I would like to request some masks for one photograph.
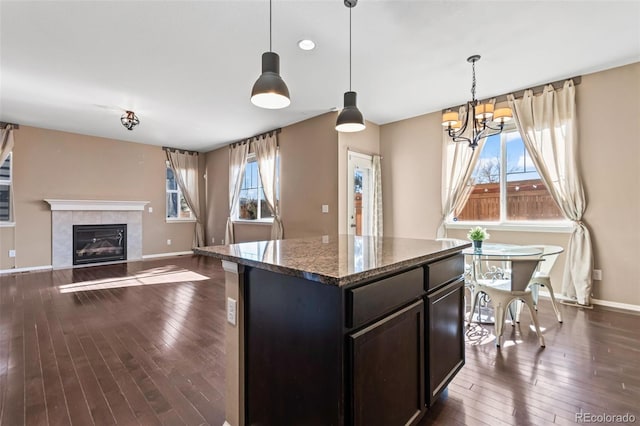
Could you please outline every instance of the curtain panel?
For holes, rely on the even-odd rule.
[[[256,156],[256,160],[258,165],[258,171],[265,195],[265,199],[274,216],[271,231],[271,240],[283,239],[284,231],[279,211],[279,203],[277,199],[277,162],[278,148],[277,135],[275,132],[270,135],[265,135],[252,143],[252,148]]]
[[[372,231],[372,235],[376,237],[383,237],[383,213],[382,190],[382,182],[381,159],[381,155],[373,155],[372,162],[373,198]]]
[[[198,153],[182,152],[165,148],[166,155],[184,199],[187,205],[194,215],[196,220],[193,242],[193,247],[201,247],[205,245],[202,217],[200,207],[198,178],[199,176]]]
[[[246,166],[249,149],[249,143],[244,142],[230,146],[229,155],[229,214],[226,225],[225,238],[226,244],[233,244],[235,240],[233,224],[233,219],[237,216],[238,204],[241,186]]]
[[[436,233],[437,238],[447,238],[446,221],[448,217],[461,209],[467,201],[473,189],[474,183],[472,179],[472,175],[485,143],[486,137],[480,140],[476,149],[472,150],[467,142],[454,142],[445,130],[443,131],[442,150],[443,160],[441,193],[442,213],[441,221]],[[464,123],[467,115],[466,107],[460,107],[459,115]],[[473,130],[471,125],[462,136],[473,139]],[[488,102],[494,103],[495,99]]]
[[[587,205],[577,164],[578,148],[577,122],[574,83],[570,80],[565,82],[562,89],[557,90],[551,85],[545,86],[542,94],[535,97],[532,90],[525,90],[522,99],[517,99],[512,95],[508,95],[509,104],[513,111],[515,121],[524,143],[544,183],[565,217],[574,223],[568,246],[562,289],[562,294],[577,300],[578,304],[589,305],[592,285],[591,272],[593,268],[593,254],[590,233],[582,218]]]

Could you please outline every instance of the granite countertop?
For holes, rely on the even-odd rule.
[[[381,238],[344,235],[335,236],[252,242],[235,244],[224,246],[207,246],[193,249],[194,253],[214,257],[248,266],[299,277],[332,285],[342,286],[409,268],[459,251],[471,245],[467,240],[429,240],[385,237]]]

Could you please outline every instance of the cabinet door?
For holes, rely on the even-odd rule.
[[[353,424],[371,426],[406,425],[418,419],[426,408],[424,394],[424,302],[420,300],[349,336],[351,369],[351,415]]]
[[[428,368],[429,404],[432,405],[457,372],[465,363],[464,340],[464,280],[460,279],[428,295],[427,315],[428,321]]]

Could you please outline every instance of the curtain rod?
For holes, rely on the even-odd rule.
[[[19,129],[20,127],[20,125],[15,123],[3,122],[0,121],[0,128],[4,129],[5,128],[9,126],[13,126],[14,129]]]
[[[278,134],[281,133],[282,128],[278,128],[259,134],[255,135],[251,137],[247,138],[234,142],[228,146],[233,147],[237,145],[241,145],[245,143],[249,142],[255,139],[258,139],[262,137],[271,136],[274,134]]]
[[[188,150],[184,149],[175,148],[163,146],[162,149],[165,151],[175,152],[193,155],[199,155],[199,152],[195,151]]]
[[[379,156],[381,160],[384,157],[377,153],[361,151],[362,150],[357,150],[350,147],[347,147],[347,151],[353,153],[365,155],[373,157],[374,156]]]
[[[565,82],[572,79],[575,87],[581,83],[581,76],[577,76],[573,77],[539,85],[531,88],[522,89],[511,93],[516,98],[521,98],[526,90],[532,90],[535,95],[541,93],[546,86],[551,85],[557,90],[562,88]],[[497,96],[491,96],[482,99],[491,99],[495,98],[495,102],[497,103],[506,101],[508,94],[504,94]],[[443,113],[449,110],[459,109],[461,107],[466,105],[466,103],[460,105],[447,108],[442,110]]]

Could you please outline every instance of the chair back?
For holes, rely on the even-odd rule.
[[[511,259],[511,291],[525,291],[533,275],[542,259]]]
[[[541,245],[537,246],[533,246],[542,250],[541,258],[545,261],[541,262],[538,269],[537,274],[541,276],[549,276],[552,269],[558,257],[564,250],[562,247],[553,245]]]

